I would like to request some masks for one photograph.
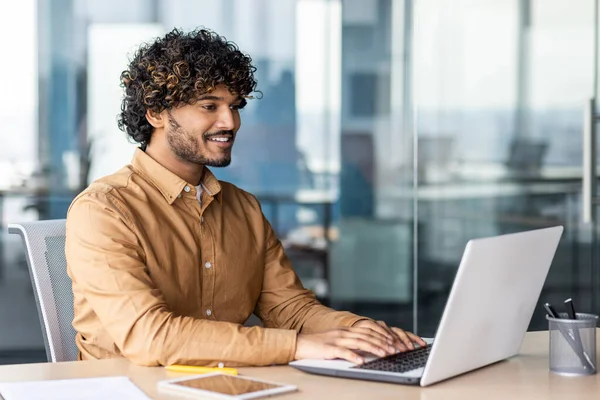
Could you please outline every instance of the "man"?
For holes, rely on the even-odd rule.
[[[256,86],[251,58],[241,53],[233,43],[208,30],[199,30],[188,33],[174,30],[164,37],[140,48],[121,78],[125,93],[118,126],[140,145],[130,165],[93,183],[73,201],[67,216],[66,254],[69,274],[73,282],[76,341],[82,359],[125,357],[135,363],[149,366],[179,364],[214,365],[270,365],[305,358],[344,358],[358,363],[363,362],[360,352],[370,352],[380,356],[413,348],[413,343],[424,344],[421,338],[399,329],[345,312],[337,312],[318,303],[312,293],[303,288],[255,197],[231,184],[218,181],[206,166],[223,167],[230,163],[232,146],[240,125],[240,112]],[[253,312],[260,318],[264,327],[246,327],[242,325]]]

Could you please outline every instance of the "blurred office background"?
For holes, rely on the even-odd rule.
[[[28,220],[64,218],[71,199],[91,181],[128,163],[135,147],[115,125],[121,97],[119,75],[135,47],[176,27],[189,29],[204,25],[226,36],[254,58],[262,99],[252,100],[242,114],[243,125],[235,145],[232,166],[213,172],[257,195],[303,280],[326,304],[359,313],[430,336],[434,334],[465,245],[469,239],[561,224],[566,228],[540,300],[558,303],[572,296],[581,311],[599,312],[599,295],[596,225],[582,206],[583,146],[582,135],[586,126],[593,127],[592,117],[584,118],[584,108],[598,91],[598,25],[596,0],[173,0],[12,0],[9,12],[0,13],[0,34],[4,39],[1,59],[0,136],[0,363],[45,361],[42,337],[21,239],[6,234],[6,223]],[[529,329],[546,329],[543,311],[537,308]]]

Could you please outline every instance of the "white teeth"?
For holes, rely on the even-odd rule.
[[[228,142],[229,140],[229,138],[222,138],[216,137],[218,138],[213,138],[209,139],[209,140],[221,142]]]

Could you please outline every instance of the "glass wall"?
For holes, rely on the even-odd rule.
[[[572,295],[584,309],[596,307],[592,290],[592,230],[580,223],[581,136],[584,100],[594,94],[594,0],[572,4],[565,0],[456,0],[142,0],[121,1],[113,0],[23,0],[15,3],[15,13],[0,16],[0,32],[7,38],[17,29],[23,37],[6,52],[19,61],[19,79],[5,79],[7,97],[0,98],[0,114],[7,128],[0,132],[0,224],[2,228],[0,260],[0,322],[0,354],[0,363],[44,360],[43,343],[21,239],[6,234],[6,222],[63,218],[71,199],[96,178],[113,172],[129,162],[135,147],[116,126],[122,95],[118,76],[126,68],[128,57],[140,45],[176,27],[186,30],[205,25],[235,42],[255,62],[261,99],[251,100],[242,113],[242,123],[230,167],[213,170],[217,176],[257,195],[302,280],[324,303],[433,336],[465,245],[468,239],[558,224],[567,226],[542,298],[557,303]],[[530,329],[544,329],[543,313],[535,313]],[[14,76],[14,62],[0,64],[3,76]]]
[[[341,156],[337,229],[330,250],[331,272],[331,301],[336,308],[348,309],[399,326],[412,329],[414,310],[414,242],[415,224],[413,216],[413,150],[411,64],[412,51],[411,36],[411,1],[342,1],[341,124],[339,148]]]
[[[585,309],[597,309],[592,266],[593,245],[589,227],[581,222],[582,138],[585,102],[594,94],[595,75],[594,54],[594,0],[580,2],[520,0],[498,2],[491,0],[462,0],[456,1],[420,0],[415,2],[415,66],[418,161],[418,267],[419,273],[418,324],[421,334],[432,335],[439,319],[466,242],[472,238],[564,224],[565,230],[540,300],[558,304],[571,296]],[[540,307],[534,315],[529,329],[547,329],[544,312]]]

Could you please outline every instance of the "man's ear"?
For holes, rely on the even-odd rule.
[[[150,110],[147,110],[145,116],[148,122],[155,128],[163,128],[165,125],[165,119],[162,112],[161,113],[157,113]]]

